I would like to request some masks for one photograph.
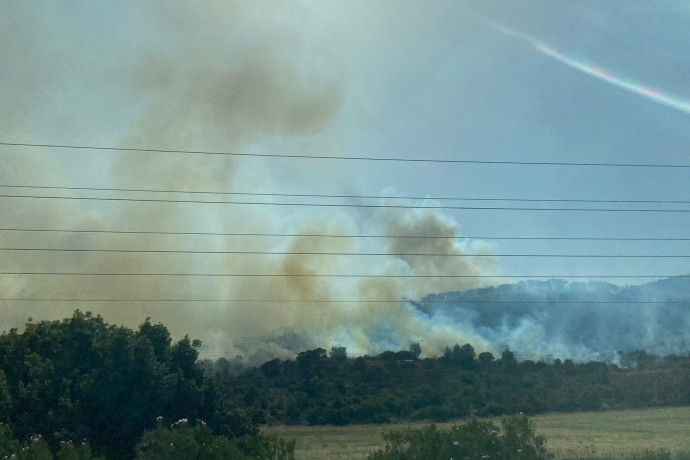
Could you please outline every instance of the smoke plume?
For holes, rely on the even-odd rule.
[[[0,201],[3,226],[30,229],[73,229],[179,232],[248,233],[244,236],[23,232],[0,231],[1,247],[36,248],[220,251],[268,251],[287,254],[215,254],[2,252],[2,272],[120,273],[116,276],[0,275],[1,298],[35,301],[2,301],[0,331],[21,326],[29,315],[36,320],[65,318],[78,308],[103,315],[108,321],[135,327],[147,317],[166,325],[177,339],[187,334],[203,341],[202,358],[243,356],[245,364],[292,355],[312,347],[347,346],[349,355],[372,354],[420,342],[426,355],[439,354],[445,345],[470,342],[479,351],[499,351],[506,345],[525,357],[541,355],[614,359],[616,351],[642,347],[671,352],[687,351],[690,344],[681,328],[688,324],[682,309],[664,304],[635,307],[623,304],[603,308],[597,304],[547,305],[536,302],[549,299],[628,300],[639,294],[630,289],[605,284],[530,283],[492,288],[472,276],[500,274],[499,260],[485,255],[499,252],[497,245],[462,238],[460,224],[441,209],[422,208],[426,201],[384,200],[378,204],[411,204],[419,209],[360,209],[188,203],[150,203],[7,198]],[[181,150],[309,154],[350,153],[339,132],[341,110],[347,102],[346,69],[336,60],[338,43],[315,27],[299,2],[206,2],[203,8],[190,2],[168,1],[163,4],[142,4],[121,10],[135,46],[94,58],[84,37],[69,42],[56,23],[44,24],[41,35],[23,27],[34,22],[30,6],[8,2],[0,18],[0,58],[10,72],[0,74],[0,80],[13,91],[0,91],[0,135],[5,139]],[[4,151],[0,172],[1,184],[105,187],[168,190],[160,193],[62,191],[64,195],[171,199],[208,197],[171,191],[217,191],[230,200],[233,192],[291,192],[347,194],[350,190],[309,188],[314,183],[354,185],[356,171],[340,162],[143,152],[61,151],[20,148]],[[69,112],[55,91],[91,101],[87,115]],[[435,300],[532,300],[535,304],[437,304]],[[88,139],[89,127],[111,123],[126,127],[97,139]],[[125,276],[129,273],[172,273],[276,276]],[[524,41],[529,38],[493,24],[497,30]],[[80,83],[99,89],[90,100]],[[295,254],[302,253],[375,253],[380,255]],[[288,238],[257,235],[273,233],[295,235]],[[660,290],[651,301],[667,299]],[[672,337],[662,335],[663,330],[678,332]],[[102,107],[126,107],[110,112]],[[383,238],[356,238],[376,234]]]
[[[564,280],[528,281],[480,289],[429,295],[415,305],[433,322],[468,325],[495,348],[509,347],[525,359],[569,358],[581,361],[594,360],[617,362],[620,354],[642,349],[657,355],[684,354],[690,350],[689,318],[686,307],[690,301],[690,283],[688,277],[675,277],[652,282],[638,286],[620,286],[603,282],[569,282]]]
[[[13,233],[1,235],[7,246],[95,249],[160,249],[301,252],[378,252],[388,256],[200,254],[102,253],[10,253],[3,258],[3,270],[34,272],[275,274],[270,277],[116,276],[33,275],[1,277],[4,298],[75,300],[12,303],[4,310],[0,329],[18,326],[30,315],[37,320],[67,317],[76,307],[103,315],[106,320],[134,327],[148,317],[165,324],[177,338],[185,334],[202,340],[204,357],[244,355],[251,363],[275,356],[288,356],[313,346],[346,345],[352,354],[374,353],[420,341],[430,353],[456,341],[471,341],[482,348],[483,340],[465,327],[431,323],[405,299],[414,299],[434,290],[479,287],[469,280],[391,278],[397,276],[491,273],[496,261],[482,259],[396,255],[428,252],[457,255],[483,251],[484,245],[457,243],[458,224],[438,210],[377,210],[367,214],[365,222],[353,211],[206,204],[60,201],[19,199],[0,202],[2,214],[22,228],[197,232],[293,233],[293,238],[46,233]],[[281,140],[314,136],[336,122],[344,90],[337,65],[329,56],[327,44],[309,38],[307,16],[291,2],[274,2],[270,4],[211,2],[203,9],[184,2],[167,2],[164,7],[146,6],[134,22],[149,36],[148,48],[136,50],[119,76],[139,103],[135,122],[119,141],[125,147],[251,152]],[[219,155],[185,155],[142,152],[118,153],[100,152],[108,187],[168,190],[276,191],[299,186],[300,175],[339,175],[337,163],[283,167],[270,162]],[[32,168],[32,184],[90,186],[91,175],[60,158],[46,163],[44,152],[23,150],[2,166],[3,179],[17,182],[16,171]],[[23,111],[33,110],[35,87],[19,91],[14,106]],[[316,238],[309,234],[358,235],[368,231],[390,236],[384,239]],[[30,127],[23,131],[14,121],[12,135],[32,137]],[[154,198],[187,198],[176,193],[159,193]],[[120,192],[129,198],[152,197],[140,192]],[[328,277],[341,274],[373,275],[356,278]],[[196,302],[183,299],[232,300],[227,302]],[[133,300],[129,302],[100,302],[94,299]],[[408,238],[441,235],[445,239]],[[19,60],[18,50],[4,50]],[[176,302],[143,301],[165,298]],[[25,86],[37,79],[25,78]]]

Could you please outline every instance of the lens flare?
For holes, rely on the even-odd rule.
[[[525,33],[517,31],[494,20],[480,15],[483,21],[494,30],[502,34],[528,43],[534,50],[543,55],[591,77],[610,84],[628,92],[645,98],[651,101],[686,114],[690,115],[690,101],[642,84],[631,79],[619,76],[608,70],[570,57]]]

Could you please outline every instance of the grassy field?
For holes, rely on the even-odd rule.
[[[624,455],[650,448],[662,447],[671,451],[690,451],[690,407],[562,414],[548,414],[532,417],[538,432],[546,436],[548,449],[559,458],[575,458]],[[422,426],[426,423],[383,425],[356,425],[343,427],[323,426],[309,427],[305,426],[269,427],[264,428],[265,433],[297,440],[296,457],[301,460],[344,459],[365,459],[370,451],[382,445],[382,432],[392,429],[403,429],[408,426]],[[438,426],[448,426],[453,423],[443,423]]]

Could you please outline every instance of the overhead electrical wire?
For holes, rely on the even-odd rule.
[[[89,249],[79,248],[75,249],[69,248],[18,248],[0,247],[0,251],[27,252],[76,252],[99,253],[140,253],[163,254],[193,254],[242,255],[274,255],[347,256],[390,256],[394,257],[407,256],[472,258],[477,257],[510,257],[533,258],[690,258],[690,255],[668,254],[662,255],[601,254],[493,254],[489,253],[471,254],[425,253],[403,253],[371,252],[367,253],[357,252],[303,251],[259,251],[237,250],[189,250],[167,249],[163,250],[149,249]]]
[[[444,304],[457,305],[468,304],[472,305],[476,304],[530,305],[572,304],[576,305],[597,304],[645,304],[678,304],[682,305],[690,304],[690,300],[678,301],[561,301],[557,300],[551,301],[465,301],[419,300],[404,299],[392,300],[304,300],[278,299],[172,299],[168,298],[162,299],[100,299],[96,298],[90,299],[68,298],[37,298],[19,297],[17,298],[0,298],[0,301],[45,302],[92,302],[125,303],[130,302],[153,303],[157,302],[166,303],[181,302],[204,303],[218,302],[239,303],[272,303],[329,304],[393,304],[402,303],[425,304]]]
[[[39,199],[95,201],[125,202],[160,203],[220,204],[237,205],[270,206],[299,207],[326,207],[349,208],[380,208],[403,209],[435,209],[458,210],[484,210],[507,211],[569,211],[592,212],[634,212],[657,213],[690,213],[690,209],[620,208],[594,208],[540,207],[472,206],[407,205],[383,204],[326,203],[282,202],[255,202],[220,200],[163,199],[157,198],[92,197],[74,197],[43,195],[14,195],[0,194],[0,198]]]
[[[162,276],[179,277],[183,276],[194,277],[274,277],[278,278],[285,277],[296,277],[345,278],[396,278],[409,279],[413,278],[434,279],[452,278],[456,279],[465,278],[473,279],[486,278],[498,279],[505,278],[632,278],[690,278],[690,274],[684,275],[661,274],[657,275],[605,275],[601,274],[595,275],[572,275],[554,274],[532,275],[416,275],[386,275],[364,274],[325,274],[307,273],[303,274],[281,273],[272,274],[264,273],[251,274],[247,273],[204,273],[148,272],[134,272],[130,273],[122,272],[103,273],[91,272],[66,272],[46,271],[42,272],[0,271],[0,275],[57,276]]]
[[[508,161],[346,156],[263,154],[192,150],[176,150],[0,142],[4,146],[123,152],[130,152],[317,160],[490,165],[525,166],[657,168],[682,169],[690,168],[690,164]],[[657,204],[690,204],[684,200],[609,200],[442,197],[425,197],[307,194],[244,192],[224,192],[201,190],[162,190],[139,188],[74,187],[0,184],[0,188],[35,189],[74,191],[211,195],[230,195],[256,197],[373,200],[409,200],[526,203]],[[265,206],[284,206],[364,208],[433,209],[516,211],[635,212],[646,213],[688,213],[690,209],[674,208],[659,209],[647,208],[638,209],[587,207],[461,206],[342,203],[286,203],[213,200],[106,197],[80,197],[2,194],[0,198],[166,203],[215,204]],[[652,305],[656,304],[689,305],[690,301],[540,301],[464,301],[399,299],[383,300],[343,300],[239,299],[150,299],[103,299],[0,297],[0,302],[35,302],[170,303],[174,302],[280,304],[296,303],[309,304],[395,304],[405,302],[429,305],[455,304],[460,305],[567,305],[605,304],[618,305]],[[216,232],[179,232],[144,230],[25,229],[13,228],[0,228],[0,232],[124,234],[137,235],[185,235],[271,237],[360,238],[530,240],[541,241],[690,241],[690,238],[604,237],[504,237],[429,235],[349,235]],[[113,249],[26,248],[0,247],[0,251],[130,253],[283,255],[391,256],[590,258],[688,258],[690,255],[572,254],[475,254],[407,253],[306,252],[258,251],[208,251],[167,249],[161,250]],[[399,275],[246,273],[236,274],[214,273],[113,273],[71,272],[9,272],[0,275],[74,276],[269,277],[383,278],[591,278],[690,278],[690,275]],[[225,355],[221,352],[200,351],[199,359]],[[537,355],[550,359],[551,355]],[[239,379],[249,381],[258,379]]]
[[[300,237],[329,238],[351,238],[374,239],[473,239],[496,240],[512,240],[559,241],[563,240],[572,241],[690,241],[690,238],[638,237],[514,237],[479,235],[367,235],[296,233],[264,233],[242,232],[185,232],[145,230],[109,230],[87,229],[44,229],[13,227],[0,228],[0,231],[11,232],[63,233],[78,233],[141,235],[203,236],[228,236],[251,237],[284,237],[289,238]]]
[[[552,203],[556,202],[571,203],[582,203],[655,204],[690,204],[690,200],[622,200],[586,199],[536,199],[495,197],[487,198],[467,197],[427,196],[423,197],[419,196],[376,195],[334,194],[279,193],[257,192],[236,192],[197,190],[127,188],[82,187],[0,184],[0,188],[37,189],[76,191],[124,192],[133,193],[148,193],[221,195],[225,196],[230,195],[265,197],[317,198],[346,199],[373,199],[382,200],[395,199],[419,201],[423,200],[438,201],[464,201],[517,202],[543,202]]]
[[[238,372],[227,371],[227,377],[229,382],[249,384],[256,382],[265,384],[279,382],[287,377],[294,382],[308,382],[314,378],[313,376],[306,376],[298,374],[299,370],[292,370],[289,374],[281,373],[277,379],[264,376],[250,377],[241,377],[246,372],[257,366],[242,362],[238,367],[242,370]],[[600,362],[613,353],[598,353],[565,355],[517,353],[513,353],[514,358],[519,361],[545,362],[562,361],[583,360]],[[690,370],[676,367],[672,369],[662,368],[655,368],[649,371],[641,371],[636,368],[626,368],[615,370],[607,363],[608,375],[619,377],[634,377],[645,375],[668,378],[669,375],[680,376],[690,376]],[[427,382],[429,377],[420,372],[416,375],[380,376],[367,375],[366,382]],[[211,361],[215,358],[225,358],[230,362],[239,354],[235,352],[226,354],[222,352],[198,352],[199,359]],[[296,360],[299,352],[273,354],[270,356],[287,361]],[[379,354],[371,355],[357,355],[353,357],[347,357],[350,361],[360,357],[365,357],[366,362],[387,362],[383,359],[378,358]],[[343,378],[319,377],[318,382],[334,382],[339,383],[343,382]],[[424,358],[420,358],[417,362],[421,364],[428,358],[440,361],[444,359],[442,355],[434,355]],[[443,381],[451,382],[458,378],[454,375],[442,377]],[[279,384],[271,388],[287,391],[285,387]],[[502,358],[499,353],[494,359],[498,361]],[[584,361],[575,365],[587,364]],[[422,371],[421,365],[417,370]],[[323,360],[330,361],[330,357]],[[434,383],[439,382],[435,378]],[[251,362],[251,356],[248,361]]]
[[[690,168],[690,164],[637,163],[589,162],[523,161],[499,160],[457,159],[423,158],[382,157],[313,155],[299,154],[294,155],[270,153],[244,153],[224,151],[194,150],[124,147],[51,144],[8,142],[0,142],[1,146],[43,148],[70,150],[84,150],[126,152],[158,153],[244,157],[327,160],[366,161],[416,163],[467,164],[502,165],[546,166],[581,167],[672,168]]]

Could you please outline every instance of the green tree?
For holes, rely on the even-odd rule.
[[[145,429],[153,427],[157,416],[161,415],[169,419],[188,417],[202,417],[213,423],[218,401],[211,400],[213,392],[207,391],[209,383],[197,362],[199,342],[186,337],[174,345],[165,326],[151,324],[148,319],[136,330],[109,325],[99,316],[76,311],[71,318],[60,321],[28,322],[22,334],[15,329],[0,335],[0,404],[2,417],[11,424],[20,439],[26,439],[34,433],[44,433],[46,441],[56,449],[63,440],[90,439],[95,450],[115,458],[131,457],[135,444]]]
[[[331,359],[339,361],[343,361],[347,359],[347,352],[346,347],[340,347],[332,346],[329,354]]]
[[[495,359],[493,354],[489,352],[483,352],[478,355],[477,359],[480,366],[484,369],[488,368],[494,361]]]
[[[474,348],[470,344],[466,344],[454,350],[453,354],[453,358],[462,368],[467,369],[473,369],[475,361],[476,355]]]
[[[11,412],[12,403],[10,394],[5,374],[0,368],[0,423],[5,423],[9,422],[9,416]]]
[[[421,357],[422,349],[420,343],[416,342],[414,342],[409,345],[409,352],[413,355],[414,359],[419,359],[420,355]]]

